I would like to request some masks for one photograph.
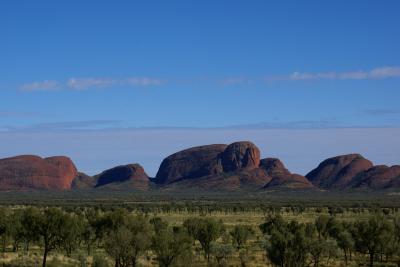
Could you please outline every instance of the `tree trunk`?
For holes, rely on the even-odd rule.
[[[375,253],[371,252],[369,254],[369,259],[370,265],[368,266],[373,267],[374,259],[374,254]]]
[[[48,251],[46,247],[44,251],[43,258],[42,267],[46,267],[46,266],[47,257]]]
[[[345,266],[347,266],[348,265],[347,252],[348,251],[344,250],[345,262]]]

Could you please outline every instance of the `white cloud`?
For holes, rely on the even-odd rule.
[[[164,83],[160,79],[144,77],[131,77],[121,81],[123,85],[124,84],[125,84],[133,86],[150,86],[157,85],[161,85]]]
[[[105,78],[70,78],[67,82],[67,86],[72,89],[80,90],[84,89],[93,88],[100,88],[109,87],[114,85],[118,83],[118,80],[111,79]]]
[[[26,91],[51,91],[56,90],[60,88],[60,86],[58,82],[54,80],[46,80],[42,81],[38,81],[24,84],[20,87],[21,90]]]
[[[24,91],[48,91],[60,89],[82,90],[91,89],[101,88],[120,87],[142,87],[159,86],[165,83],[163,80],[157,78],[141,77],[131,77],[118,79],[116,78],[98,78],[94,77],[80,78],[71,77],[66,82],[62,82],[53,80],[37,81],[29,83],[24,84],[19,88]]]
[[[144,77],[131,77],[122,79],[100,78],[70,78],[67,82],[67,86],[72,89],[80,90],[94,88],[106,88],[115,86],[122,87],[120,86],[138,87],[157,86],[163,83],[160,79]]]
[[[367,71],[360,71],[338,72],[321,72],[317,73],[303,72],[295,72],[283,78],[283,80],[354,80],[375,79],[396,78],[400,77],[400,67],[381,67],[377,68]]]
[[[373,78],[381,79],[382,78],[387,78],[400,77],[400,67],[384,67],[380,68],[377,68],[370,71],[369,75]]]

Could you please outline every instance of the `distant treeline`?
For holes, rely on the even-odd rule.
[[[400,218],[389,209],[375,210],[365,219],[358,219],[356,214],[354,220],[348,221],[340,220],[336,212],[328,213],[316,210],[315,220],[311,222],[284,219],[279,210],[270,210],[266,215],[264,222],[257,227],[241,224],[228,226],[214,216],[190,216],[179,225],[170,225],[159,217],[139,212],[132,213],[125,209],[116,209],[108,211],[91,208],[81,208],[74,210],[66,210],[59,208],[14,207],[0,209],[0,230],[1,250],[5,253],[10,250],[15,252],[22,251],[28,252],[34,247],[39,247],[42,254],[42,266],[46,266],[49,253],[57,252],[69,256],[77,250],[83,250],[88,255],[97,254],[99,250],[104,251],[106,256],[95,255],[92,266],[111,266],[106,262],[111,261],[114,267],[137,266],[138,262],[155,261],[160,267],[175,266],[188,266],[196,255],[209,266],[228,266],[233,259],[241,267],[249,266],[259,252],[263,252],[265,265],[292,267],[319,266],[329,266],[338,261],[345,265],[363,262],[370,266],[378,264],[400,266]],[[291,211],[291,207],[286,207],[286,212],[303,212],[299,210]],[[88,266],[83,261],[81,266]]]
[[[306,192],[300,191],[266,192],[255,194],[250,194],[242,192],[210,192],[206,194],[192,191],[184,192],[121,192],[98,190],[78,191],[56,191],[4,192],[0,193],[0,205],[6,206],[25,205],[41,207],[59,207],[72,210],[83,207],[89,207],[104,211],[119,208],[147,213],[152,212],[188,212],[192,213],[233,212],[267,212],[287,208],[300,211],[310,208],[321,209],[328,208],[334,213],[349,211],[359,212],[363,210],[376,210],[387,209],[396,212],[400,207],[400,198],[398,193],[394,192],[386,194],[370,192],[357,193],[331,192]]]

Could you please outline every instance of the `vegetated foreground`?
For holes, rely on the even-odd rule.
[[[305,205],[267,205],[251,203],[232,204],[226,203],[157,203],[129,205],[124,208],[113,206],[68,206],[61,207],[29,206],[3,206],[0,210],[0,262],[6,266],[210,266],[398,266],[400,262],[400,212],[398,207],[379,207],[373,204],[367,205],[340,206],[336,205],[314,207]]]

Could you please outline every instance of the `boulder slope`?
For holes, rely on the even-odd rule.
[[[37,189],[60,190],[66,190],[71,188],[71,183],[78,173],[74,163],[68,157],[60,156],[46,158],[42,158],[38,156],[30,155],[24,155],[8,158],[0,159],[0,186],[1,190],[22,190]]]

